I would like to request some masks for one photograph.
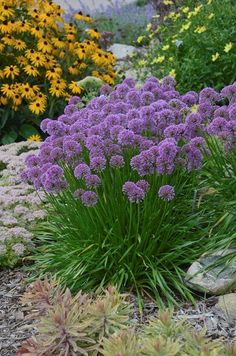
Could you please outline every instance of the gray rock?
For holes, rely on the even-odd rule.
[[[136,47],[130,45],[120,44],[113,44],[109,49],[115,56],[117,59],[118,60],[125,60],[127,57],[132,55],[137,50]]]
[[[233,260],[229,263],[219,262],[220,258],[232,254],[236,255],[236,247],[224,251],[220,251],[210,254],[206,254],[202,256],[196,261],[191,265],[187,272],[186,283],[188,286],[194,290],[203,292],[208,294],[217,295],[221,295],[226,293],[232,290],[236,287],[236,260]]]
[[[224,314],[227,321],[231,324],[235,323],[236,319],[236,293],[230,293],[219,297],[218,302],[216,305],[216,307],[220,309]]]

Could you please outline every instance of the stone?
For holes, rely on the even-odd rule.
[[[236,247],[222,251],[218,251],[211,254],[204,254],[196,261],[191,265],[187,272],[187,276],[185,280],[186,283],[191,289],[213,295],[222,295],[236,288],[236,262],[234,259],[229,263],[225,264],[224,261],[219,262],[220,258],[232,254],[236,254]]]
[[[236,322],[236,293],[231,293],[221,296],[219,296],[218,302],[215,306],[223,312],[226,319],[230,324],[232,324]]]
[[[135,53],[137,51],[136,47],[129,45],[115,43],[111,46],[110,46],[108,50],[112,52],[117,59],[118,60],[124,60],[128,57]]]

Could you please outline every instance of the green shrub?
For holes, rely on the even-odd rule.
[[[141,73],[151,73],[160,78],[168,74],[175,76],[178,83],[178,89],[182,92],[189,90],[199,90],[206,86],[211,86],[217,89],[221,88],[225,85],[233,82],[236,78],[236,44],[235,40],[236,4],[234,0],[205,0],[203,1],[197,1],[192,5],[182,7],[166,16],[164,23],[148,34],[153,39],[153,43],[148,50],[146,58],[136,61],[137,69],[143,68]]]

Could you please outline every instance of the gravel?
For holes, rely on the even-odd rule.
[[[0,271],[0,356],[16,356],[16,351],[21,344],[23,340],[28,338],[35,333],[32,323],[26,318],[27,314],[26,309],[20,305],[20,298],[25,291],[26,283],[27,273],[23,272],[21,268],[17,268],[13,270],[4,270]]]

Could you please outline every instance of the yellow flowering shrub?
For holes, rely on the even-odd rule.
[[[164,19],[164,22],[154,30],[147,31],[145,36],[152,39],[153,43],[150,47],[145,58],[138,59],[136,64],[137,72],[145,76],[150,72],[160,78],[167,75],[175,76],[177,81],[179,90],[185,92],[192,89],[198,91],[207,85],[219,89],[236,80],[236,33],[235,29],[236,17],[236,0],[183,0],[181,6],[168,14]],[[145,60],[145,69],[142,65]]]
[[[47,115],[51,117],[58,115],[69,98],[74,95],[83,95],[83,90],[77,82],[89,75],[96,76],[108,84],[114,84],[115,76],[114,66],[115,59],[112,53],[104,51],[99,45],[100,33],[95,29],[91,16],[76,13],[70,23],[66,23],[63,17],[64,12],[62,8],[54,2],[46,0],[0,0],[0,139],[3,144],[15,141],[21,137],[27,137],[38,134],[36,127],[38,126],[42,117]]]

